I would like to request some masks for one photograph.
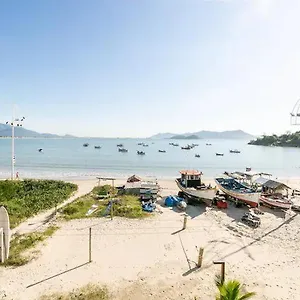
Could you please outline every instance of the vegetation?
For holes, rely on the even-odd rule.
[[[74,300],[72,299],[81,300],[108,300],[109,298],[108,292],[106,287],[100,287],[95,285],[89,284],[85,286],[77,289],[71,292],[66,294],[62,293],[56,293],[40,297],[40,300]]]
[[[270,136],[264,135],[261,137],[256,139],[249,142],[250,145],[274,146],[287,147],[300,147],[300,131],[293,133],[288,132],[284,134],[279,136],[275,135],[275,134]]]
[[[23,181],[12,181],[8,180],[4,181],[0,181],[0,205],[5,206],[8,212],[10,220],[11,228],[16,227],[19,223],[43,210],[49,209],[69,198],[72,193],[77,190],[77,186],[74,184],[61,181],[49,180],[35,180],[27,179]]]
[[[103,217],[107,213],[107,208],[111,200],[114,198],[113,211],[114,216],[117,216],[131,218],[142,218],[149,215],[142,210],[141,204],[137,196],[129,195],[120,195],[116,196],[116,190],[112,189],[112,186],[107,185],[99,187],[95,187],[92,192],[80,198],[61,209],[61,213],[63,218],[67,220],[83,218],[96,217]],[[91,208],[92,205],[97,205],[98,207],[96,211],[90,215],[86,216],[87,211]]]
[[[15,236],[10,243],[10,251],[9,258],[1,265],[8,266],[20,266],[25,264],[29,262],[33,257],[28,254],[29,250],[35,247],[39,243],[43,241],[54,234],[54,232],[60,227],[54,226],[49,226],[45,231],[30,233],[29,234],[15,235]],[[27,256],[26,254],[27,251]]]
[[[226,282],[224,282],[219,278],[221,277],[216,277],[216,281],[215,282],[217,286],[219,291],[219,295],[217,295],[216,300],[241,300],[248,299],[252,298],[255,294],[254,292],[244,293],[243,294],[243,289],[241,284],[239,281],[235,280],[230,280]]]

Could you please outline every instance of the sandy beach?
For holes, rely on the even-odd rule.
[[[216,292],[214,278],[220,271],[220,266],[214,265],[213,261],[225,260],[226,264],[226,279],[237,279],[244,283],[248,291],[254,291],[258,294],[253,299],[300,299],[300,251],[300,216],[293,212],[285,213],[264,208],[265,214],[261,216],[262,225],[254,230],[240,222],[240,218],[247,209],[231,206],[226,210],[220,210],[203,206],[189,206],[186,212],[188,216],[187,229],[181,232],[184,213],[159,205],[157,211],[152,217],[142,220],[131,220],[119,218],[109,219],[88,219],[59,222],[60,229],[44,243],[36,247],[40,252],[36,259],[24,266],[16,268],[0,268],[0,299],[12,299],[16,300],[37,299],[43,294],[59,291],[68,291],[88,283],[94,283],[107,286],[113,299],[130,299],[135,300],[154,299],[214,299]],[[178,193],[175,181],[159,181],[162,196]],[[94,180],[76,181],[82,191],[87,192],[98,182]],[[92,262],[88,264],[88,235],[90,226],[92,230]],[[200,247],[204,247],[204,256],[202,268],[195,268]],[[297,179],[290,180],[288,184],[298,186]],[[124,180],[118,179],[115,184],[124,184]]]

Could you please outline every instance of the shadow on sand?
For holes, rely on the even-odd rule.
[[[90,264],[90,262],[87,262],[72,268],[59,273],[51,276],[40,281],[34,283],[27,286],[26,288],[29,288],[37,285],[42,283],[59,276],[67,273],[80,268],[86,265]]]

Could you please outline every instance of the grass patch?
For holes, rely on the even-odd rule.
[[[113,198],[119,200],[113,204],[113,208],[114,216],[117,216],[129,218],[142,218],[148,216],[149,214],[143,211],[140,202],[139,197],[131,195],[127,195],[115,196],[114,190],[112,193],[111,187],[108,185],[100,187],[96,187],[88,194],[67,205],[60,211],[63,218],[67,220],[84,218],[95,217],[103,217],[105,213],[110,200]],[[86,217],[87,212],[93,204],[98,205],[98,209],[92,214]]]
[[[40,300],[74,300],[72,299],[80,300],[109,300],[109,296],[108,291],[106,287],[102,287],[95,285],[89,284],[87,285],[82,287],[74,290],[74,291],[67,293],[55,293],[47,295],[40,296]]]
[[[11,228],[13,228],[26,219],[44,210],[49,209],[69,198],[73,192],[77,190],[77,185],[61,181],[51,180],[35,180],[27,179],[22,181],[12,181],[8,180],[4,181],[0,181],[0,206],[3,205],[7,210],[9,215]]]
[[[32,256],[26,255],[26,251],[27,252],[33,248],[39,243],[45,240],[49,237],[52,236],[59,227],[55,226],[49,226],[45,231],[19,235],[18,234],[11,240],[10,245],[10,251],[9,258],[1,265],[8,266],[20,266],[25,264],[29,262],[32,258]]]

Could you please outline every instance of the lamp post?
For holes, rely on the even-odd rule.
[[[22,127],[23,123],[24,119],[25,121],[25,116],[20,119],[15,117],[15,106],[13,106],[13,108],[12,121],[10,122],[7,121],[6,124],[11,126],[12,128],[12,133],[11,137],[12,141],[11,160],[11,180],[14,180],[15,176],[15,145],[14,141],[15,135],[15,126],[20,127]]]

